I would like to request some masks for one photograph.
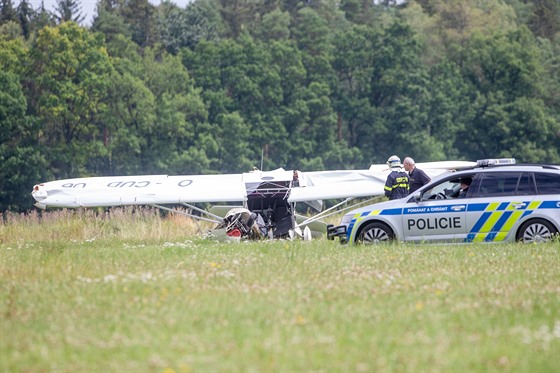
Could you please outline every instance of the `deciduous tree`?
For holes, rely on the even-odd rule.
[[[29,195],[34,184],[50,175],[49,168],[37,140],[39,129],[36,122],[33,118],[26,115],[27,104],[20,81],[20,77],[15,73],[8,66],[4,65],[0,72],[0,127],[0,211],[10,210],[15,211],[23,211],[32,207],[32,200]],[[0,41],[0,48],[5,46]]]
[[[478,36],[472,40],[464,51],[463,56],[465,77],[472,86],[471,105],[475,111],[473,118],[460,137],[461,150],[463,154],[470,154],[475,158],[489,157],[488,150],[493,148],[496,156],[513,156],[521,160],[534,162],[543,161],[543,157],[552,163],[558,163],[558,145],[560,138],[560,125],[553,112],[545,106],[543,94],[543,68],[540,52],[533,36],[527,28],[523,27],[518,30],[506,33],[497,33],[490,36]]]
[[[99,129],[95,124],[94,117],[105,110],[104,98],[109,84],[110,73],[112,68],[104,44],[102,35],[91,33],[73,22],[66,22],[56,27],[46,27],[39,32],[30,52],[29,79],[28,83],[31,113],[38,117],[42,126],[42,143],[53,148],[48,156],[57,177],[76,175],[84,171],[83,166],[91,155],[89,150],[99,138]]]

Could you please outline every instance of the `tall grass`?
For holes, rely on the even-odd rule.
[[[1,372],[74,371],[151,371],[155,372],[248,371],[464,372],[472,371],[521,372],[558,372],[560,365],[560,258],[557,243],[541,245],[462,245],[448,246],[396,244],[382,247],[344,246],[332,241],[268,241],[226,244],[197,236],[194,226],[190,235],[185,234],[189,223],[149,212],[124,212],[110,217],[90,212],[61,211],[41,216],[9,216],[3,221],[0,248],[0,368]]]
[[[0,216],[0,242],[8,243],[13,242],[83,240],[91,240],[103,237],[108,237],[121,239],[144,240],[179,239],[206,232],[212,226],[208,223],[200,222],[179,214],[166,214],[162,216],[162,211],[156,208],[136,207],[124,207],[108,209],[67,209],[48,211],[33,211],[23,214],[16,214],[8,212]]]

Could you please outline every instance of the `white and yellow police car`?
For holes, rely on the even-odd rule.
[[[477,161],[477,167],[443,174],[405,198],[375,204],[351,211],[343,217],[340,226],[329,225],[327,232],[329,240],[339,236],[342,243],[356,243],[373,244],[394,241],[419,242],[493,242],[520,241],[528,243],[549,241],[556,238],[560,229],[560,165],[526,165],[516,164],[514,159],[488,159]]]

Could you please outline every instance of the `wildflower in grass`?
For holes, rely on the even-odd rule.
[[[502,356],[498,359],[497,364],[498,365],[503,367],[509,365],[509,360],[507,356]]]
[[[168,292],[167,288],[163,288],[162,291],[162,293],[159,298],[160,301],[165,301],[168,297]]]
[[[419,311],[423,310],[424,306],[425,305],[421,302],[417,302],[415,306],[415,308],[418,312]]]

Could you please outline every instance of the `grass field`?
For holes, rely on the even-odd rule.
[[[151,210],[115,210],[109,215],[86,211],[60,211],[42,215],[9,215],[0,220],[0,372],[96,371],[167,372],[229,371],[236,372],[288,371],[361,372],[560,372],[560,246],[557,242],[540,245],[459,245],[449,246],[396,244],[382,247],[346,246],[325,240],[217,243],[196,235],[197,228],[189,219],[173,217],[162,218]]]

